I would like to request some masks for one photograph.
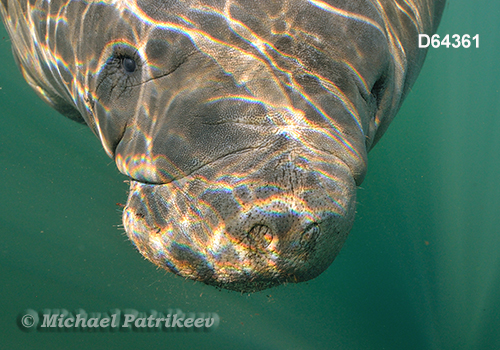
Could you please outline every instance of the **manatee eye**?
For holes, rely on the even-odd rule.
[[[133,58],[127,57],[126,57],[122,59],[122,64],[123,68],[126,72],[131,73],[135,72],[137,65]]]

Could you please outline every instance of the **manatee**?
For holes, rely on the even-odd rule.
[[[367,155],[388,128],[422,67],[427,50],[418,48],[418,34],[435,34],[446,1],[440,0],[99,0],[0,0],[1,15],[12,42],[14,56],[25,79],[43,100],[65,116],[90,127],[120,171],[130,178],[130,193],[122,215],[125,232],[141,254],[155,264],[178,275],[221,288],[244,292],[253,292],[285,283],[306,281],[316,277],[331,265],[346,239],[355,218],[356,188],[363,182],[367,167]]]

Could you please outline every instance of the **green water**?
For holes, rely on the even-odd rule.
[[[500,140],[500,68],[500,2],[450,0],[439,30],[440,34],[480,34],[480,49],[431,49],[422,73],[399,114],[382,140],[370,154],[368,175],[359,192],[357,219],[346,245],[332,266],[318,278],[307,283],[284,286],[248,296],[214,289],[158,270],[136,252],[120,228],[120,207],[115,204],[126,201],[127,185],[88,128],[65,119],[40,101],[23,80],[14,64],[4,28],[0,32],[0,100],[0,287],[0,336],[2,349],[130,349],[135,348],[202,349],[500,349]],[[222,319],[219,328],[211,333],[23,333],[16,327],[16,316],[24,309],[64,308],[103,312],[111,308],[133,308],[140,311],[163,310],[169,307],[190,311],[216,311]]]

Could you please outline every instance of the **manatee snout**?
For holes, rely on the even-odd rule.
[[[316,151],[294,150],[279,152],[259,149],[243,154],[228,156],[203,167],[189,175],[166,184],[148,184],[132,181],[128,203],[123,215],[124,226],[129,237],[144,256],[157,265],[181,276],[219,287],[244,292],[253,292],[288,282],[302,282],[316,277],[330,265],[342,247],[354,220],[355,194],[356,184],[347,165],[334,156]]]

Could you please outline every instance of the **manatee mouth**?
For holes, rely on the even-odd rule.
[[[178,275],[218,287],[243,292],[253,292],[290,282],[306,281],[319,275],[330,265],[342,247],[354,220],[355,192],[356,185],[347,165],[332,155],[323,155],[319,158],[317,152],[296,154],[292,151],[275,156],[254,155],[251,162],[227,158],[167,184],[149,184],[132,181],[127,205],[123,213],[123,223],[128,236],[143,256],[157,265]]]

